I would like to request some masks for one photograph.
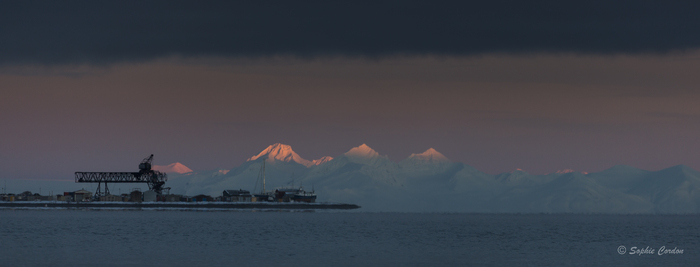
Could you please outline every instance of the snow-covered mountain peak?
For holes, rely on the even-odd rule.
[[[167,173],[177,173],[181,174],[193,172],[193,170],[178,162],[167,165],[164,166],[160,165],[156,165],[152,166],[153,171],[154,170],[159,171]]]
[[[450,162],[450,160],[444,156],[444,155],[432,148],[429,148],[429,149],[422,153],[418,154],[411,154],[408,159],[415,160],[430,162]]]
[[[310,161],[302,158],[296,153],[292,150],[291,146],[279,143],[271,145],[257,155],[250,158],[246,161],[252,161],[256,160],[260,158],[265,158],[269,162],[279,161],[288,162],[292,161],[303,165],[307,167],[313,166],[315,164]]]
[[[374,150],[365,144],[353,148],[340,157],[345,158],[352,162],[357,163],[369,165],[386,164],[390,163],[387,156],[382,156]]]
[[[372,158],[378,156],[379,156],[379,154],[371,148],[365,144],[353,148],[344,154],[347,156],[353,157]]]
[[[520,173],[529,174],[526,171],[520,168],[515,168],[517,169],[509,173],[513,174],[516,173]]]
[[[320,165],[329,161],[333,160],[333,157],[327,156],[325,156],[319,159],[315,160],[312,161],[313,165]]]

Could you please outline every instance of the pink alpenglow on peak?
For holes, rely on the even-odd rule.
[[[290,162],[292,161],[303,165],[307,167],[311,167],[315,164],[310,161],[302,158],[296,153],[292,150],[291,146],[279,143],[271,145],[257,155],[250,158],[246,161],[251,161],[256,160],[262,157],[266,157],[268,162],[281,161],[286,162]]]
[[[371,158],[379,156],[379,154],[371,148],[365,144],[363,144],[358,147],[355,147],[345,153],[346,156],[357,157],[367,158]]]
[[[408,159],[411,159],[429,162],[450,162],[450,160],[440,153],[434,149],[433,148],[429,148],[429,149],[422,153],[418,154],[411,154]]]
[[[311,161],[315,165],[320,165],[329,161],[333,160],[333,157],[327,156],[325,156],[319,159]]]
[[[159,165],[155,165],[151,168],[154,170],[163,172],[168,173],[177,173],[181,174],[193,172],[193,170],[178,162],[163,166]]]

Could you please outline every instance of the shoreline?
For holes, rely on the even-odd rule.
[[[88,209],[95,208],[99,209],[108,208],[119,208],[140,209],[144,208],[148,209],[153,208],[173,208],[177,209],[181,208],[204,209],[248,209],[271,210],[318,210],[339,209],[343,210],[356,209],[361,207],[355,204],[333,203],[293,203],[239,202],[176,202],[143,202],[139,203],[133,202],[61,202],[47,201],[25,202],[14,201],[16,202],[0,202],[0,208],[77,208],[81,209],[84,208]]]

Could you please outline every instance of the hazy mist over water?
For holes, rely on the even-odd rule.
[[[698,215],[660,215],[482,214],[324,212],[262,212],[240,211],[217,212],[161,211],[13,210],[0,210],[0,245],[0,257],[4,266],[32,266],[43,265],[72,266],[215,266],[234,265],[241,266],[290,264],[296,266],[577,266],[686,266],[699,261],[700,236],[697,225]],[[683,254],[658,255],[658,250],[662,247],[683,249]],[[632,247],[644,248],[656,249],[653,254],[629,255]],[[626,254],[618,254],[619,246],[625,246]]]

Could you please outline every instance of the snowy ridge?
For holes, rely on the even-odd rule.
[[[327,156],[325,156],[319,159],[315,160],[312,161],[313,165],[320,165],[332,160],[333,160],[333,157]]]
[[[575,170],[571,169],[562,169],[564,170],[559,170],[554,173],[558,174],[563,174],[576,172]],[[589,173],[588,172],[582,171],[578,171],[581,173],[585,175]]]

